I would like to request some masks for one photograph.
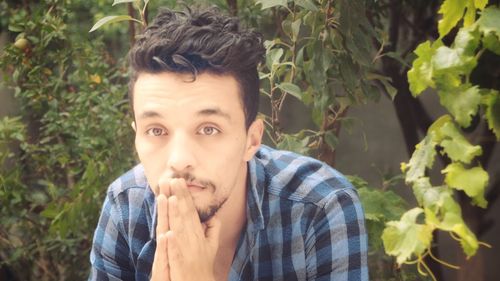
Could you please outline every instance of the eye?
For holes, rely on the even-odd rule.
[[[205,126],[201,128],[200,128],[198,132],[198,134],[207,135],[215,135],[220,133],[220,130],[212,126]]]
[[[156,127],[152,128],[151,128],[146,131],[146,134],[150,136],[159,136],[166,135],[166,131],[164,129]]]

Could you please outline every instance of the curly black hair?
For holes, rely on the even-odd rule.
[[[258,111],[259,81],[257,66],[263,58],[265,51],[261,34],[241,28],[238,19],[221,14],[215,7],[202,10],[175,11],[167,9],[161,9],[154,20],[137,39],[129,54],[131,73],[129,89],[129,97],[132,104],[133,100],[133,87],[140,73],[157,73],[164,72],[187,73],[192,75],[194,81],[197,75],[204,72],[219,75],[232,75],[239,84],[245,115],[245,124],[247,129],[255,119]]]

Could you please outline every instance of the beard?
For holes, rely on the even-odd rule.
[[[211,219],[224,204],[226,202],[227,198],[223,198],[225,199],[219,201],[213,202],[208,206],[203,208],[197,206],[196,208],[199,216],[201,224],[202,223],[204,223]]]
[[[201,223],[204,223],[211,219],[224,204],[227,199],[227,197],[220,200],[214,198],[208,205],[203,207],[196,204],[196,199],[191,195],[195,205]],[[212,194],[212,195],[216,193],[217,188],[214,183],[209,180],[201,179],[196,178],[195,176],[188,172],[182,173],[173,173],[171,177],[174,178],[183,178],[187,183],[192,182],[196,182],[203,186],[203,192],[208,192]]]

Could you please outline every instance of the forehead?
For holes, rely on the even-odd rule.
[[[233,114],[239,111],[243,114],[243,109],[240,92],[240,88],[238,83],[234,77],[230,75],[219,75],[208,73],[204,73],[197,75],[194,82],[191,75],[166,72],[160,73],[140,73],[134,85],[133,92],[134,95],[133,104],[135,115],[140,114],[140,111],[170,107],[182,108],[187,110],[194,107],[203,107],[220,108]]]

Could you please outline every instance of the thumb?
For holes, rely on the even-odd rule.
[[[211,219],[205,222],[206,229],[205,230],[205,236],[210,244],[214,247],[217,248],[219,243],[219,237],[221,229],[221,223],[219,219],[214,215]]]

